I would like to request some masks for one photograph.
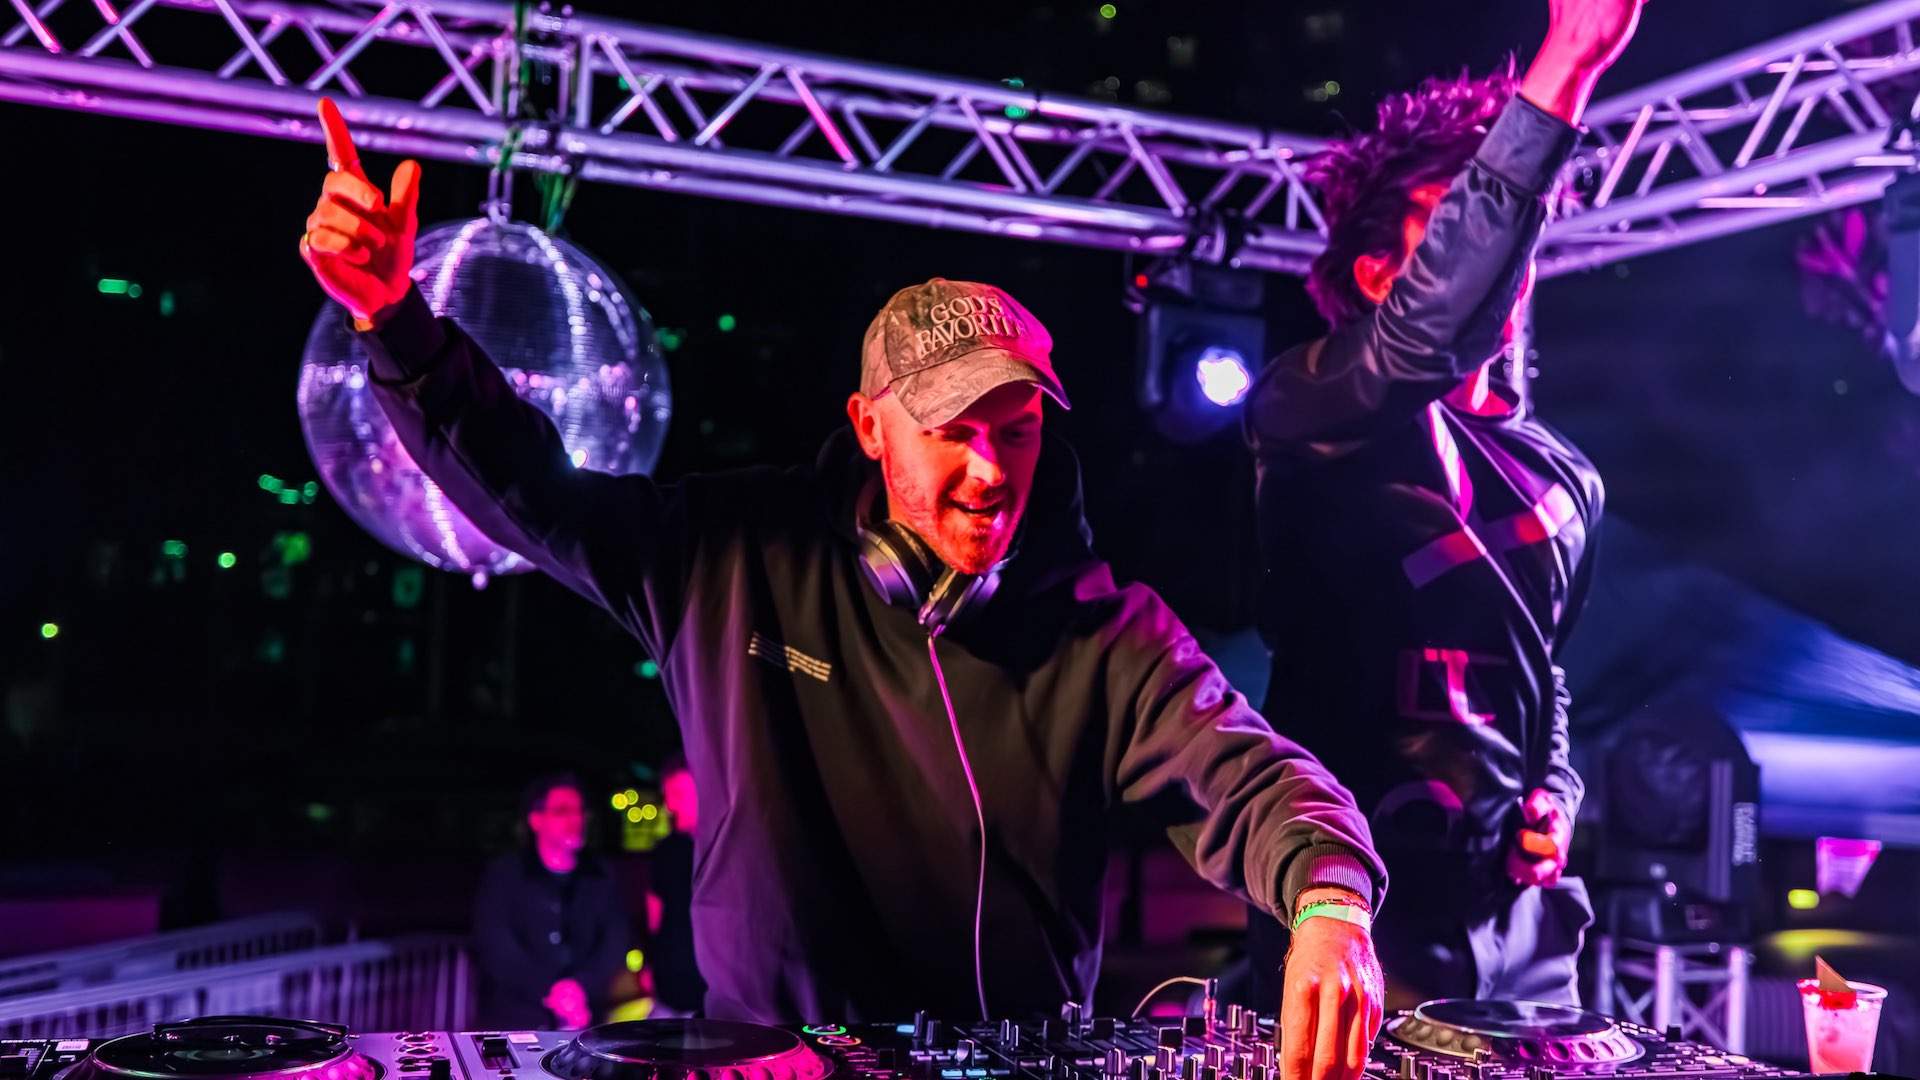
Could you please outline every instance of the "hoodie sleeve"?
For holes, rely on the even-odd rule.
[[[1366,316],[1334,330],[1329,336],[1275,358],[1259,376],[1247,402],[1243,433],[1254,452],[1318,443],[1352,442],[1403,422],[1450,390],[1501,347],[1501,333],[1522,291],[1546,215],[1546,192],[1572,151],[1578,132],[1517,95],[1493,126],[1473,159],[1433,210],[1425,236],[1383,302]]]
[[[1125,803],[1159,803],[1170,796],[1179,809],[1168,835],[1195,870],[1214,885],[1244,897],[1284,921],[1290,921],[1297,895],[1311,885],[1336,885],[1370,897],[1377,910],[1388,883],[1384,865],[1373,849],[1368,825],[1348,791],[1304,748],[1276,734],[1224,677],[1166,605],[1151,590],[1135,585],[1120,591],[1122,612],[1110,626],[1108,689],[1113,715],[1115,792]]]
[[[517,396],[501,371],[453,320],[436,317],[417,290],[411,290],[380,329],[356,335],[369,355],[370,382],[402,445],[449,500],[488,537],[520,554],[561,583],[609,611],[662,663],[678,620],[692,534],[685,489],[663,486],[641,475],[615,475],[574,467],[549,417]]]

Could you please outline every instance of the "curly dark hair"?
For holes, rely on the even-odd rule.
[[[1304,164],[1305,178],[1319,190],[1329,235],[1327,248],[1313,263],[1307,279],[1307,289],[1320,313],[1336,328],[1364,316],[1375,305],[1358,288],[1352,268],[1356,259],[1365,254],[1400,256],[1404,221],[1413,206],[1412,192],[1424,185],[1449,182],[1463,170],[1518,87],[1511,56],[1503,67],[1483,77],[1429,78],[1412,92],[1391,95],[1379,105],[1377,129],[1337,140]]]

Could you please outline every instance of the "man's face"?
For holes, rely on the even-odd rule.
[[[988,392],[950,423],[934,429],[919,425],[891,394],[875,400],[857,393],[849,399],[849,413],[864,451],[882,464],[891,518],[913,529],[949,567],[966,574],[982,574],[1005,558],[1026,507],[1041,446],[1042,392],[1033,384],[1008,383]]]
[[[528,823],[537,845],[544,848],[574,851],[580,849],[584,842],[585,816],[580,792],[570,787],[557,787],[549,790],[544,804],[528,814]]]
[[[661,783],[663,801],[668,812],[672,816],[675,827],[681,831],[691,833],[697,829],[698,817],[698,796],[691,773],[685,768],[666,774]]]

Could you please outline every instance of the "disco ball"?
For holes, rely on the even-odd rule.
[[[529,225],[481,219],[438,226],[418,238],[413,278],[435,313],[453,318],[501,368],[518,397],[532,403],[553,421],[574,466],[617,474],[646,473],[656,464],[672,408],[667,373],[650,318],[612,274],[580,249]],[[481,533],[421,471],[401,444],[367,382],[367,356],[340,309],[329,303],[316,319],[306,342],[296,400],[308,447],[325,486],[358,524],[393,549],[435,567],[483,576],[529,569],[528,560]]]

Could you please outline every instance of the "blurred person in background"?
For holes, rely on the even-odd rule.
[[[586,821],[582,788],[575,776],[558,774],[539,777],[527,786],[520,803],[530,842],[491,861],[476,893],[473,912],[473,946],[481,976],[480,1022],[484,1027],[576,1030],[586,1027],[609,1009],[611,984],[624,969],[631,938],[629,918],[609,869],[585,849]]]
[[[651,943],[647,953],[656,1004],[651,1015],[658,1018],[699,1015],[707,987],[697,964],[691,918],[693,867],[693,836],[699,820],[698,795],[684,757],[675,753],[661,767],[662,800],[673,826],[672,832],[653,848],[649,867]]]

